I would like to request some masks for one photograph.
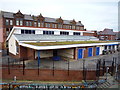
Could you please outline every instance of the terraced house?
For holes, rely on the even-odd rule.
[[[2,45],[2,47],[3,49],[7,47],[7,43],[5,43],[5,41],[13,27],[13,26],[17,26],[32,27],[47,28],[59,29],[66,30],[84,31],[87,31],[84,29],[84,25],[80,22],[82,21],[78,21],[78,22],[73,19],[74,20],[64,20],[60,17],[61,18],[55,18],[43,17],[42,14],[41,14],[37,16],[25,14],[23,14],[19,11],[16,13],[8,12],[4,11],[0,11],[0,42]],[[91,33],[84,32],[83,35],[91,35],[89,36],[93,35],[93,32]],[[68,33],[62,32],[60,33],[66,34]],[[78,35],[81,33],[75,33],[73,34],[78,34]]]

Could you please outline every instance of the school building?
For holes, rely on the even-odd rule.
[[[55,60],[60,60],[62,56],[63,57],[71,58],[76,60],[80,59],[95,56],[104,54],[103,53],[103,51],[110,51],[113,53],[118,50],[120,46],[118,42],[104,41],[99,41],[99,39],[93,36],[84,36],[84,33],[94,33],[89,31],[71,30],[56,29],[44,28],[26,27],[18,26],[14,26],[8,37],[6,41],[8,42],[9,52],[10,55],[16,58],[31,59],[33,60],[43,58],[51,58],[51,57]]]

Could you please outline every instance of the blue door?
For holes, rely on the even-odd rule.
[[[91,57],[92,55],[92,48],[88,48],[88,57]]]
[[[100,47],[96,47],[96,55],[98,56],[100,51]]]
[[[78,59],[82,59],[83,57],[83,49],[78,49]]]

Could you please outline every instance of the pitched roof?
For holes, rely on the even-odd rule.
[[[113,29],[106,29],[108,28],[104,29],[104,30],[99,32],[98,34],[101,35],[115,35],[115,32],[114,34]]]
[[[42,41],[84,41],[87,40],[85,41],[89,40],[87,41],[92,40],[98,40],[98,38],[91,36],[82,36],[68,35],[47,35],[33,34],[16,34],[14,35],[18,41],[39,41],[37,42]]]
[[[2,16],[6,18],[14,18],[14,15],[15,13],[3,11],[1,11],[0,16]],[[49,22],[58,23],[56,22],[57,18],[43,17],[45,18],[45,22]],[[24,19],[27,20],[34,20],[32,16],[27,14],[22,14],[24,15]],[[70,24],[71,20],[63,20],[63,23],[66,24]],[[81,22],[76,22],[76,25],[84,26],[83,25]],[[35,21],[37,16],[33,16],[35,17]]]

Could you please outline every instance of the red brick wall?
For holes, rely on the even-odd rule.
[[[26,59],[27,57],[27,48],[25,47],[20,46],[19,53],[19,57],[24,58]]]
[[[35,58],[35,51],[33,49],[29,48],[27,48],[27,55],[28,59],[30,59],[34,60]]]
[[[103,36],[107,37],[106,36],[109,38],[105,38],[102,40],[115,40],[116,36],[114,35],[100,35],[97,37],[101,38],[99,37]]]
[[[84,36],[95,36],[95,33],[88,33],[84,32],[83,35]]]
[[[38,74],[38,70],[36,69],[25,69],[25,73],[23,76],[23,71],[24,70],[20,69],[15,68],[17,69],[12,69],[10,70],[10,74],[8,74],[8,69],[4,69],[6,68],[2,69],[2,78],[5,79],[13,79],[14,76],[16,76],[18,81],[18,79],[21,80],[35,80],[50,81],[80,81],[84,78],[83,77],[82,71],[76,70],[70,70],[69,75],[68,77],[68,71],[66,70],[55,70],[54,75],[53,77],[53,73],[52,70],[48,69],[40,69],[39,72],[39,76]],[[94,80],[96,79],[95,74],[96,76],[96,72],[94,71],[87,71],[87,79],[90,80]]]

